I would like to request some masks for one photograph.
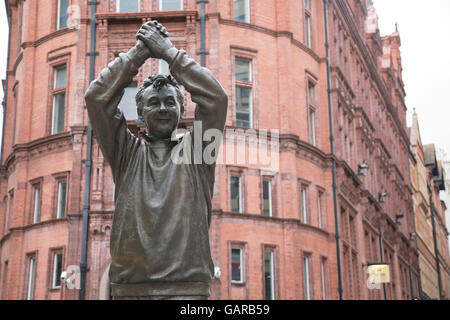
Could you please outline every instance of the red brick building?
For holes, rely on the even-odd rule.
[[[324,23],[324,3],[318,0],[211,0],[205,4],[205,48],[202,48],[201,5],[192,0],[102,0],[96,7],[96,48],[91,50],[91,3],[77,0],[5,0],[11,29],[5,104],[5,120],[0,179],[0,286],[2,299],[77,299],[79,290],[69,288],[58,280],[60,272],[81,264],[84,210],[89,212],[87,255],[86,299],[108,298],[109,233],[114,209],[114,187],[110,170],[94,139],[91,162],[89,156],[88,119],[83,97],[90,80],[90,63],[95,57],[95,76],[119,53],[134,46],[136,31],[142,23],[155,18],[167,27],[175,45],[200,61],[203,54],[207,66],[219,80],[229,94],[229,107],[224,149],[232,145],[236,135],[248,142],[237,155],[252,155],[250,138],[267,130],[279,130],[268,137],[280,148],[275,162],[268,166],[245,161],[241,163],[227,159],[217,167],[210,236],[213,259],[221,274],[211,284],[212,299],[338,299],[339,282],[345,299],[384,299],[383,290],[369,290],[367,284],[367,263],[390,262],[392,283],[386,286],[386,299],[408,299],[417,295],[417,257],[408,237],[414,228],[409,171],[409,139],[407,133],[399,33],[380,38],[374,9],[366,1],[334,0],[328,2],[328,29]],[[156,61],[148,61],[126,91],[121,105],[132,129],[137,133],[133,94],[144,78],[168,67]],[[329,75],[331,82],[331,99],[335,155],[331,154],[327,80]],[[187,96],[184,127],[192,126],[194,105]],[[325,40],[326,28],[329,32],[330,68],[328,73]],[[336,253],[335,207],[339,223],[339,257]],[[333,199],[333,161],[336,165],[336,207]],[[92,168],[86,190],[86,167],[91,164]],[[84,206],[87,192],[90,206]]]

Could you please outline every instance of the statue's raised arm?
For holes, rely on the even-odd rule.
[[[124,93],[125,88],[131,83],[133,78],[138,72],[138,70],[151,55],[150,51],[144,43],[139,40],[134,47],[130,49],[127,53],[120,53],[116,59],[109,63],[107,67],[103,69],[96,80],[91,83],[85,95],[85,99],[88,112],[95,136],[102,150],[103,154],[110,165],[114,174],[120,170],[124,160],[122,156],[130,153],[130,149],[137,145],[137,142],[133,135],[127,129],[127,124],[122,112],[118,108],[119,103]]]

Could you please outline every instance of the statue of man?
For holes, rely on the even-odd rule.
[[[89,117],[97,140],[104,156],[111,166],[115,184],[115,210],[110,241],[111,263],[109,275],[113,299],[207,299],[214,270],[210,249],[208,232],[211,219],[211,199],[213,194],[215,161],[193,161],[194,154],[203,154],[205,142],[200,143],[200,152],[193,138],[211,128],[223,132],[226,119],[228,99],[226,92],[208,69],[202,67],[187,55],[185,51],[176,49],[171,42],[165,28],[155,20],[144,24],[137,33],[137,44],[126,53],[122,53],[104,69],[96,80],[92,82],[85,96]],[[153,75],[144,81],[136,97],[138,117],[145,123],[148,133],[143,141],[137,138],[128,130],[125,117],[118,106],[126,88],[148,58],[164,59],[169,65],[171,76]],[[201,126],[195,126],[180,139],[171,138],[184,112],[184,98],[180,84],[191,94],[192,101],[196,103],[195,120],[201,122]],[[171,154],[190,155],[191,161],[180,163],[172,160]]]

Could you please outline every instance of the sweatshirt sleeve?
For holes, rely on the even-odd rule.
[[[89,117],[94,133],[105,158],[111,167],[115,181],[118,173],[122,171],[133,148],[137,148],[139,141],[127,128],[126,120],[118,105],[124,93],[124,89],[130,84],[133,78],[138,73],[138,68],[128,56],[126,53],[121,53],[116,59],[108,64],[107,68],[103,69],[96,80],[91,83],[85,95],[85,99]]]
[[[196,121],[202,121],[202,125],[203,131],[214,128],[223,131],[225,126],[228,101],[228,97],[225,91],[219,82],[208,69],[201,66],[194,60],[186,54],[185,50],[179,50],[176,56],[170,64],[170,72],[178,82],[182,84],[191,95],[192,101],[196,103],[195,118]]]
[[[171,73],[178,82],[182,84],[191,95],[192,101],[196,103],[195,116],[195,121],[201,123],[202,129],[200,135],[195,124],[191,134],[192,150],[193,160],[195,164],[203,164],[206,173],[211,194],[213,195],[215,175],[215,167],[226,121],[228,102],[228,97],[225,91],[219,82],[208,69],[201,66],[194,60],[188,56],[184,50],[179,50],[176,56],[171,62],[169,66]],[[205,133],[208,129],[214,129],[216,134],[220,134],[220,137],[215,136],[214,141],[209,143],[203,139],[209,139]],[[197,138],[202,140],[201,144],[196,144]],[[201,145],[201,148],[197,148],[196,145]],[[205,149],[210,146],[214,146],[211,148]]]

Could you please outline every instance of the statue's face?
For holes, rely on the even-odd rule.
[[[145,89],[141,100],[143,104],[142,112],[142,116],[150,135],[156,138],[165,139],[171,137],[173,131],[176,130],[181,117],[181,107],[177,99],[177,93],[175,88],[170,85],[164,85],[158,90],[151,86]]]

